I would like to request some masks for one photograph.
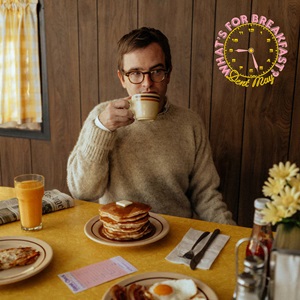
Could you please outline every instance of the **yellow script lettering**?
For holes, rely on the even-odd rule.
[[[236,71],[231,71],[229,76],[226,76],[226,78],[230,81],[235,83],[236,85],[245,87],[249,87],[250,79],[246,80],[243,80],[239,79],[240,76],[238,72]]]
[[[273,85],[274,81],[274,77],[275,76],[271,75],[267,77],[259,77],[259,76],[255,78],[254,79],[252,84],[252,88],[253,87],[263,86],[269,83],[272,85]]]

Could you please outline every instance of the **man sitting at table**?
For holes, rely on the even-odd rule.
[[[229,211],[218,190],[219,178],[213,162],[209,141],[202,121],[199,115],[188,109],[175,106],[166,96],[167,88],[170,81],[172,66],[170,49],[167,37],[157,29],[143,27],[132,31],[121,38],[118,44],[118,76],[122,85],[127,91],[128,97],[107,101],[96,106],[90,113],[84,124],[76,144],[68,160],[67,175],[67,181],[69,189],[73,197],[84,200],[97,201],[104,204],[125,199],[145,203],[151,206],[153,212],[191,218],[196,218],[208,221],[231,224],[235,224]],[[130,107],[129,101],[132,95],[138,93],[155,93],[160,95],[160,112],[155,121],[151,122],[136,121]]]

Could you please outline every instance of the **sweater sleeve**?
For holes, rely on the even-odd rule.
[[[195,134],[196,148],[194,168],[190,178],[190,188],[189,186],[190,198],[194,212],[197,216],[199,218],[206,221],[236,225],[235,221],[232,219],[232,215],[223,199],[221,194],[218,190],[220,182],[220,179],[214,164],[212,156],[210,144],[205,130],[204,125],[200,118],[200,126],[195,129]]]
[[[68,159],[67,168],[67,182],[69,190],[73,197],[84,200],[96,201],[104,194],[109,178],[108,170],[109,166],[108,158],[110,151],[113,147],[115,140],[115,133],[105,131],[96,126],[94,121],[101,111],[103,105],[100,104],[91,111],[83,126],[76,144]]]

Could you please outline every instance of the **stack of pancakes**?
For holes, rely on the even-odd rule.
[[[106,237],[113,240],[118,240],[122,241],[131,240],[135,240],[139,239],[152,232],[153,228],[149,220],[149,212],[152,208],[150,206],[142,203],[134,202],[130,202],[125,205],[127,206],[122,206],[122,201],[118,202],[115,202],[104,205],[99,209],[100,219],[102,223],[102,234]]]

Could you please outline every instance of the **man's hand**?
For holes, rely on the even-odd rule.
[[[132,124],[134,121],[134,116],[131,110],[129,110],[130,105],[128,100],[132,99],[130,98],[132,97],[125,97],[127,98],[122,98],[115,101],[109,103],[104,110],[99,116],[100,121],[105,127],[111,131],[113,131],[120,127],[126,126]]]

